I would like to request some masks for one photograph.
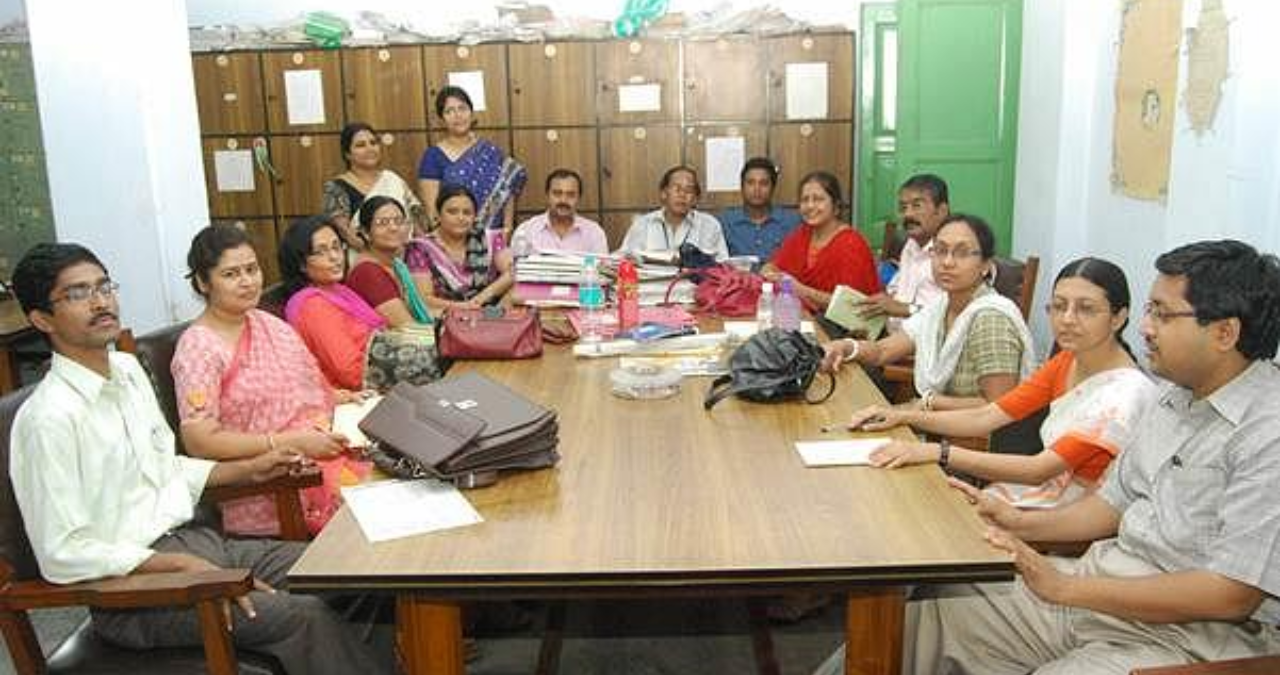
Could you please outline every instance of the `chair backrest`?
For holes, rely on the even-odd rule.
[[[136,356],[150,378],[162,411],[171,428],[176,432],[180,428],[175,386],[171,366],[178,340],[190,324],[185,322],[168,326],[146,334],[136,339]],[[182,451],[180,436],[177,450]]]
[[[1011,300],[1019,306],[1024,319],[1029,319],[1031,307],[1034,297],[1038,274],[1039,260],[1037,256],[1028,256],[1024,263],[1013,259],[995,257],[996,273],[994,285],[997,292]]]
[[[34,390],[34,384],[0,397],[0,558],[13,568],[13,576],[10,581],[26,580],[39,578],[39,570],[26,533],[21,513],[16,501],[10,477],[11,434],[14,421],[20,408]]]
[[[879,257],[880,261],[892,261],[897,262],[900,257],[902,249],[906,242],[906,238],[898,232],[898,226],[896,222],[891,220],[884,221],[883,239]]]

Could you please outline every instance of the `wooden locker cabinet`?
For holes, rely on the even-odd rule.
[[[263,51],[262,58],[263,79],[266,101],[268,129],[274,133],[296,133],[330,131],[339,131],[343,124],[343,112],[339,52],[314,50]],[[321,74],[324,114],[324,122],[317,124],[289,125],[284,72],[293,70],[319,70]]]
[[[592,125],[596,123],[595,96],[596,81],[593,44],[584,42],[562,42],[541,44],[511,44],[509,50],[512,125],[519,127],[536,127]]]
[[[691,126],[686,128],[684,138],[684,156],[687,163],[697,169],[703,186],[703,193],[699,201],[699,209],[718,212],[727,208],[741,205],[740,180],[735,175],[735,186],[732,190],[715,191],[709,190],[706,158],[706,140],[710,138],[725,137],[740,137],[744,139],[745,152],[744,160],[757,156],[767,156],[767,143],[768,129],[763,123],[757,124],[724,124]]]
[[[648,211],[636,210],[628,210],[624,211],[609,211],[601,213],[599,222],[606,233],[610,251],[616,251],[621,245],[634,219]]]
[[[426,125],[426,110],[423,104],[425,87],[421,48],[416,46],[400,46],[350,49],[342,51],[343,81],[346,104],[346,120],[366,122],[378,130],[423,129]]]
[[[258,258],[258,262],[263,274],[263,283],[264,287],[280,282],[278,258],[278,242],[285,229],[281,227],[278,232],[275,218],[224,218],[215,220],[214,222],[234,225],[241,228],[245,231]]]
[[[786,116],[786,66],[790,63],[827,63],[828,110],[826,120],[853,120],[854,107],[854,38],[851,33],[834,34],[804,34],[768,39],[770,99],[770,119],[776,122],[789,121]]]
[[[279,174],[274,185],[274,192],[277,215],[287,217],[318,214],[321,210],[323,183],[345,170],[345,164],[342,159],[337,134],[305,135],[277,136],[270,139],[271,158]]]
[[[272,189],[273,181],[271,176],[258,168],[254,161],[254,191],[231,191],[225,192],[217,190],[217,178],[215,166],[215,153],[226,151],[244,151],[253,152],[254,143],[267,143],[265,136],[207,137],[202,140],[203,157],[207,192],[209,197],[210,215],[214,218],[268,217],[274,214]]]
[[[510,125],[508,88],[508,75],[506,46],[499,44],[482,45],[431,45],[424,47],[424,73],[426,78],[425,107],[428,124],[432,130],[443,128],[443,121],[435,112],[435,99],[440,89],[449,84],[449,74],[478,71],[483,74],[485,94],[485,110],[475,111],[476,128],[500,128]]]
[[[680,122],[680,80],[678,43],[667,41],[615,40],[595,43],[595,56],[598,84],[595,104],[601,124],[639,124],[661,122]],[[624,87],[649,87],[660,86],[659,110],[623,112],[620,107]]]
[[[739,122],[746,121],[764,121],[767,111],[768,79],[763,55],[764,43],[749,37],[732,37],[707,41],[685,42],[685,81],[684,90],[686,119],[706,122],[721,121]]]
[[[552,170],[559,168],[572,169],[581,175],[583,184],[578,206],[579,211],[595,211],[599,206],[598,157],[597,131],[592,128],[561,128],[557,129],[518,129],[513,131],[513,155],[525,166],[529,173],[528,184],[518,203],[519,210],[537,212],[545,210],[545,180]]]
[[[605,209],[654,209],[659,205],[659,181],[666,170],[681,163],[681,129],[673,126],[630,126],[604,128],[600,129],[602,198]]]
[[[418,184],[417,172],[420,159],[428,146],[428,139],[426,131],[408,131],[386,132],[380,131],[382,167],[393,171],[403,179],[416,193]]]
[[[200,126],[203,134],[258,134],[266,131],[261,69],[258,54],[251,52],[193,55],[193,71],[197,95],[197,103]]]
[[[804,122],[771,125],[769,132],[771,155],[781,171],[773,201],[777,204],[795,205],[798,201],[799,180],[809,172],[823,170],[833,173],[839,180],[844,201],[848,204],[852,177],[852,125],[847,122]]]

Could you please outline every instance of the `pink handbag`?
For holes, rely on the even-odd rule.
[[[450,359],[519,359],[540,356],[543,349],[542,331],[536,308],[516,307],[505,309],[498,307],[486,307],[479,309],[451,309],[444,315],[439,342],[439,352],[441,356]]]
[[[754,316],[761,293],[762,280],[759,276],[738,270],[728,265],[721,264],[711,267],[683,272],[668,288],[666,301],[669,302],[672,289],[680,279],[693,278],[697,283],[694,298],[698,311],[725,317],[739,317]]]

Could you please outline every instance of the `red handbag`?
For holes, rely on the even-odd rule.
[[[519,359],[540,356],[543,350],[542,332],[536,308],[520,307],[505,309],[498,307],[488,307],[477,309],[451,309],[443,317],[439,346],[441,356],[451,359]]]
[[[698,311],[725,317],[739,317],[754,316],[761,293],[762,280],[759,276],[736,269],[728,265],[722,264],[717,266],[683,272],[668,288],[666,300],[669,303],[671,291],[680,279],[691,278],[697,281],[694,298]]]

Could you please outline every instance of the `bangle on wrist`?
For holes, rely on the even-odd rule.
[[[846,338],[845,341],[852,345],[852,350],[842,358],[842,362],[846,363],[855,360],[859,354],[860,350],[860,344],[856,339]]]
[[[939,457],[938,464],[943,470],[947,469],[949,463],[950,447],[949,439],[943,438],[938,442],[939,450]]]
[[[933,390],[926,390],[923,394],[921,400],[921,408],[926,411],[933,411],[935,402],[935,394]]]

